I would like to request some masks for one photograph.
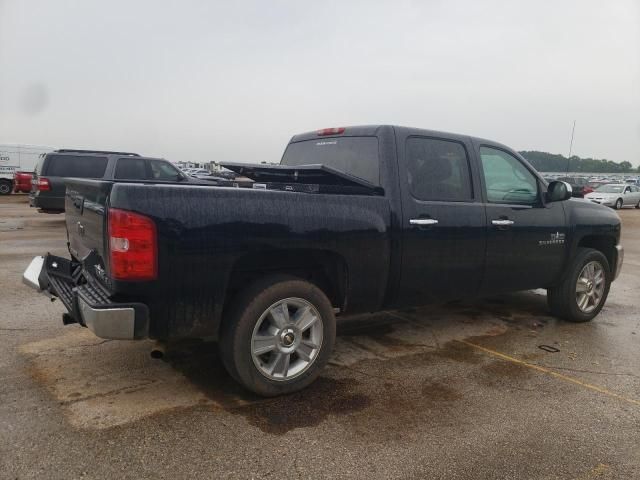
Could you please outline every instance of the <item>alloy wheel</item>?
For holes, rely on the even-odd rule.
[[[602,300],[606,284],[606,278],[603,266],[600,262],[595,261],[591,261],[583,267],[578,277],[576,284],[576,300],[578,308],[584,313],[590,313],[597,308]]]
[[[286,381],[301,375],[313,364],[321,349],[323,337],[323,323],[322,318],[317,309],[309,302],[301,298],[290,297],[279,301],[270,306],[259,318],[254,328],[251,340],[251,353],[254,364],[261,374],[272,380],[281,381]]]

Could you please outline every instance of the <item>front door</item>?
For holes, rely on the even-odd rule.
[[[409,135],[403,140],[399,138],[398,147],[400,163],[399,170],[402,193],[402,270],[398,300],[401,305],[417,305],[476,295],[481,283],[485,251],[485,213],[478,190],[479,182],[474,186],[477,177],[472,169],[468,152],[472,147],[471,143],[457,138],[437,138]]]
[[[478,144],[475,152],[479,153],[487,215],[487,244],[486,269],[481,292],[486,294],[545,287],[559,277],[565,259],[567,230],[563,202],[547,203],[542,201],[542,182],[519,158],[500,147]]]

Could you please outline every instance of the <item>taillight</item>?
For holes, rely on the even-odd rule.
[[[38,191],[50,191],[51,187],[50,182],[48,178],[40,177],[35,181],[35,185]]]
[[[317,131],[317,135],[322,136],[332,135],[336,135],[344,133],[345,129],[344,127],[340,127],[338,128],[328,128],[322,129]]]
[[[583,194],[585,195],[593,192],[594,190],[593,188],[586,186],[583,189]]]
[[[155,223],[148,217],[125,210],[111,209],[108,212],[108,227],[110,258],[110,271],[112,279],[121,280],[154,280],[157,276],[157,240]]]

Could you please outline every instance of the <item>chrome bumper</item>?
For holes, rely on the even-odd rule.
[[[23,282],[24,284],[33,288],[40,292],[44,293],[40,284],[40,276],[43,268],[44,262],[44,256],[37,256],[32,260],[23,274]]]
[[[92,305],[87,301],[87,296],[78,291],[87,286],[85,284],[81,287],[76,285],[79,288],[72,288],[72,297],[67,296],[67,300],[63,302],[76,322],[90,329],[96,336],[107,339],[131,340],[148,337],[148,310],[146,306],[141,304],[121,304],[115,303]],[[63,269],[63,263],[71,261],[57,257],[49,257],[38,256],[33,259],[23,273],[23,283],[39,292],[52,298],[59,297],[59,293],[55,291],[55,287],[49,276],[47,269],[48,264],[54,269],[51,274],[58,268]]]
[[[135,312],[133,308],[119,308],[95,309],[83,300],[78,300],[79,309],[84,325],[92,331],[96,336],[107,339],[113,339],[130,340],[134,339],[135,325]]]
[[[622,266],[624,258],[624,249],[619,243],[616,247],[617,252],[616,259],[616,263],[614,271],[613,280],[614,280],[619,276]]]

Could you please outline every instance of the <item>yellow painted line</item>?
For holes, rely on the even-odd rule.
[[[576,378],[565,375],[544,367],[524,361],[519,359],[502,353],[473,343],[463,340],[458,340],[459,342],[478,350],[482,351],[500,359],[526,367],[549,375],[569,383],[572,383],[597,392],[640,407],[640,400],[638,400],[621,395],[602,387],[584,382]]]

